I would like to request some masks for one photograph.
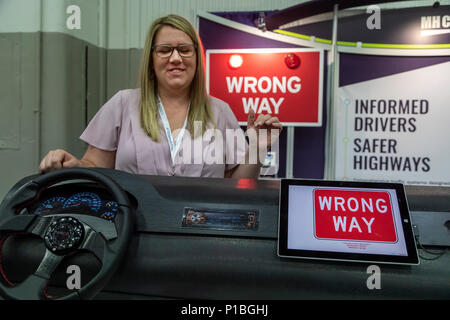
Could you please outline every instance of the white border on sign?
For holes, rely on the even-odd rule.
[[[269,53],[292,52],[319,52],[319,72],[318,105],[318,121],[313,123],[311,122],[282,122],[283,126],[300,127],[322,127],[323,111],[323,64],[324,54],[323,49],[307,48],[260,48],[258,49],[214,49],[206,50],[205,54],[206,56],[206,85],[207,93],[210,94],[210,54],[221,53],[225,54],[234,53]],[[239,121],[239,125],[246,125],[248,122]]]

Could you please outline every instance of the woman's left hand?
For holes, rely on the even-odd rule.
[[[264,148],[265,150],[269,151],[271,147],[278,139],[283,127],[278,118],[272,116],[268,114],[260,114],[255,121],[256,116],[254,111],[250,108],[247,125],[247,131],[249,134],[249,129],[254,129],[258,143],[258,149],[260,150]],[[260,130],[264,128],[266,130]],[[262,136],[266,134],[266,137]]]

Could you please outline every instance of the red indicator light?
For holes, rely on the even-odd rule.
[[[242,178],[237,181],[237,183],[236,188],[241,189],[254,189],[256,188],[256,184],[254,179],[246,179]]]
[[[238,55],[231,55],[229,60],[229,64],[231,68],[236,69],[242,66],[243,62],[243,60],[242,56]]]
[[[285,63],[287,67],[291,69],[295,69],[299,67],[301,63],[301,61],[299,57],[296,54],[290,53],[286,55],[285,59]]]

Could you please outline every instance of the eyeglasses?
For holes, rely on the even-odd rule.
[[[169,57],[173,54],[173,50],[176,49],[179,55],[184,58],[191,57],[193,56],[196,51],[196,46],[193,44],[181,44],[176,46],[164,45],[156,45],[152,47],[158,57],[164,58],[168,58]]]

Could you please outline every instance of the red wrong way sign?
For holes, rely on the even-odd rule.
[[[206,50],[207,70],[207,87],[209,94],[218,98],[228,103],[241,124],[246,124],[249,110],[253,109],[257,114],[270,114],[279,118],[283,125],[290,126],[322,126],[322,94],[323,72],[323,51],[316,49],[249,49],[227,50]]]
[[[389,242],[397,242],[397,237],[392,207],[389,192],[377,191],[340,190],[332,189],[316,189],[314,192],[314,214],[315,234],[316,238],[323,239],[355,240],[364,241]]]

